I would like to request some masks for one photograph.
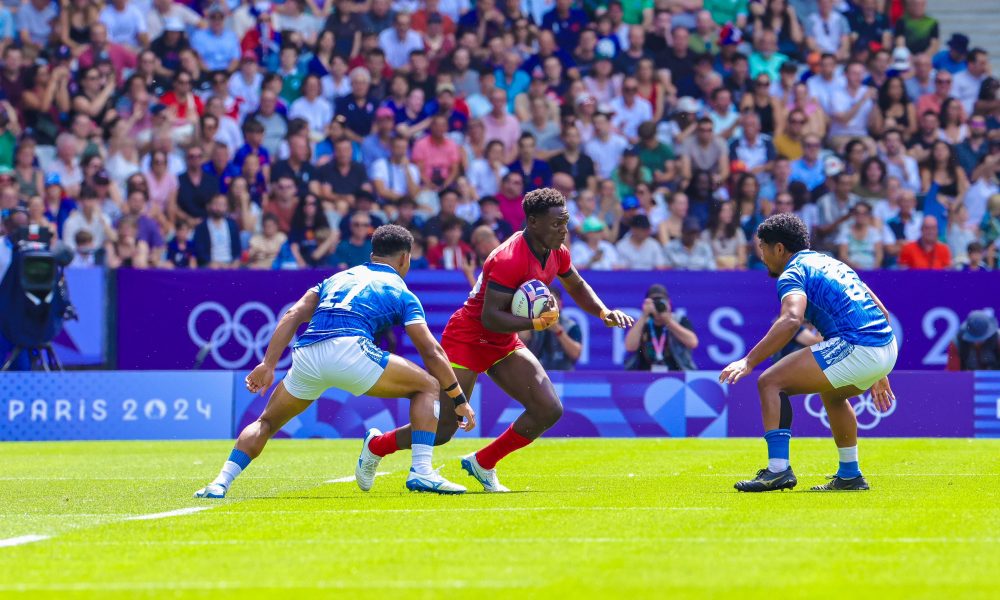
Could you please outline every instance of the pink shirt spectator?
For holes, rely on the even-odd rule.
[[[435,184],[440,180],[447,178],[453,166],[461,162],[461,151],[458,145],[452,140],[446,137],[437,145],[429,134],[417,141],[413,146],[412,155],[413,162],[419,166],[422,180]]]
[[[105,50],[116,74],[116,85],[121,86],[123,82],[123,75],[127,70],[130,71],[135,69],[137,65],[136,55],[131,52],[122,46],[113,43],[109,43]],[[78,61],[80,69],[92,66],[95,62],[92,47],[88,47],[79,57]]]
[[[512,162],[516,157],[518,140],[522,132],[520,123],[517,118],[510,114],[506,114],[503,119],[497,119],[492,114],[488,114],[481,118],[484,126],[485,140],[488,142],[495,139],[503,143],[505,151],[505,162]]]
[[[162,212],[166,211],[168,200],[172,194],[178,190],[178,182],[177,178],[173,173],[166,171],[163,178],[158,181],[152,172],[148,172],[144,174],[148,185],[149,197],[150,203]]]
[[[524,197],[511,197],[505,196],[502,192],[495,195],[498,202],[503,219],[512,225],[515,229],[519,229],[523,226],[525,219],[525,215],[522,202]]]

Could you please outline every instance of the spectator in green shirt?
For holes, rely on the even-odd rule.
[[[676,157],[672,147],[659,141],[656,135],[656,123],[649,121],[641,124],[638,129],[639,143],[637,144],[639,151],[640,164],[652,173],[653,181],[658,184],[667,184],[674,180],[676,173],[675,163]]]
[[[905,45],[913,55],[925,53],[931,56],[935,55],[939,48],[939,28],[937,20],[926,15],[926,0],[908,0],[906,4],[906,13],[896,24],[894,33],[896,41],[896,46]]]
[[[748,0],[704,0],[704,9],[710,12],[715,22],[720,26],[731,23],[742,29],[746,26],[748,15]]]

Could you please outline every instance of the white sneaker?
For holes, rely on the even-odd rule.
[[[376,474],[376,470],[382,458],[372,453],[369,447],[369,443],[373,438],[382,434],[380,430],[376,428],[372,428],[366,432],[362,448],[355,471],[355,478],[358,485],[361,490],[367,492],[372,488]]]
[[[426,474],[421,474],[416,472],[411,469],[405,485],[409,491],[428,492],[442,494],[461,494],[467,491],[465,487],[451,482],[440,476],[440,467]]]
[[[227,492],[227,488],[220,484],[216,483],[212,483],[195,492],[194,497],[201,498],[220,499],[225,498]]]
[[[499,483],[495,469],[484,469],[478,462],[475,453],[462,457],[461,464],[462,468],[471,476],[476,479],[483,485],[484,491],[492,493],[498,493],[509,492],[511,490]]]

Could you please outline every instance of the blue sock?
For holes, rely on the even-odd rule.
[[[227,490],[231,486],[232,482],[251,462],[251,457],[242,451],[234,448],[231,453],[216,479],[211,483],[223,485]]]
[[[435,432],[425,431],[413,430],[411,436],[412,470],[417,473],[426,474],[432,472],[432,459],[435,436]]]
[[[836,475],[840,478],[845,479],[851,479],[861,476],[858,459],[858,449],[856,445],[852,447],[838,448],[839,460],[839,467]]]
[[[772,472],[779,473],[788,469],[789,465],[789,450],[791,433],[790,429],[775,429],[765,433],[764,438],[768,447],[768,469]]]

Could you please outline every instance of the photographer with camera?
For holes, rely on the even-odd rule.
[[[665,286],[655,283],[648,289],[642,308],[642,314],[624,338],[626,351],[634,353],[625,362],[626,370],[661,372],[695,370],[696,366],[692,357],[692,351],[697,347],[699,342],[689,319],[685,316],[678,318],[674,315],[670,299]]]

